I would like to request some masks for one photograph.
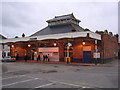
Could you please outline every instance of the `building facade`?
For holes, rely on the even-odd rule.
[[[0,34],[0,60],[4,57],[10,56],[10,46],[6,44],[7,45],[3,45],[2,41],[6,39],[7,39],[7,38]]]
[[[118,56],[118,39],[117,35],[114,35],[110,32],[109,34],[107,30],[100,32],[102,31],[99,31],[93,32],[88,29],[85,29],[80,26],[79,25],[80,20],[76,19],[73,14],[69,14],[67,15],[59,16],[55,16],[54,18],[47,21],[48,25],[48,26],[41,30],[33,34],[28,37],[24,37],[14,38],[10,39],[2,40],[2,45],[9,45],[10,47],[10,55],[12,56],[16,56],[18,55],[20,60],[23,60],[25,56],[26,55],[27,55],[29,60],[36,60],[39,54],[40,56],[49,55],[50,55],[50,61],[59,61],[64,62],[67,60],[70,62],[90,63],[94,63],[97,58],[98,62],[103,62],[104,59],[114,58]]]

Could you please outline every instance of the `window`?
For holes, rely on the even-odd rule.
[[[45,47],[45,44],[40,44],[40,47]]]
[[[72,32],[76,32],[75,28],[74,30],[73,28]]]
[[[8,51],[7,56],[10,56],[10,52],[9,53]]]
[[[2,58],[3,58],[7,55],[6,54],[4,51],[2,54]]]
[[[66,43],[64,46],[64,57],[69,57],[73,58],[73,45],[70,43]]]

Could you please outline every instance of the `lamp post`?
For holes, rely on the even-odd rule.
[[[104,43],[105,42],[101,41],[102,51],[102,59],[101,57],[102,61],[102,64],[104,64]]]
[[[73,44],[69,43],[67,45],[67,56],[66,61],[67,59],[67,65],[70,61],[70,57],[69,50],[72,45]]]
[[[97,46],[97,40],[95,40],[95,65],[97,65],[97,51],[98,53]]]

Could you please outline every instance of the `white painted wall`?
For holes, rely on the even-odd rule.
[[[2,51],[0,51],[0,61],[2,58]]]
[[[8,55],[8,54],[10,51],[10,46],[6,45],[4,45],[4,49],[3,50],[6,54],[7,57]]]
[[[90,31],[84,31],[82,32],[78,32],[64,33],[57,34],[45,35],[36,36],[28,37],[23,37],[15,38],[5,39],[1,41],[0,42],[1,43],[13,42],[24,41],[29,41],[31,37],[32,38],[37,38],[37,40],[41,40],[50,39],[54,39],[67,38],[73,38],[82,37],[86,37],[88,32],[90,35],[88,35],[92,38],[96,39],[101,40],[101,35],[98,34]]]
[[[0,61],[2,58],[2,44],[0,44]]]

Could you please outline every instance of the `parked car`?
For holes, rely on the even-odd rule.
[[[2,60],[2,62],[12,62],[16,61],[15,57],[7,56],[8,57],[4,57]]]

